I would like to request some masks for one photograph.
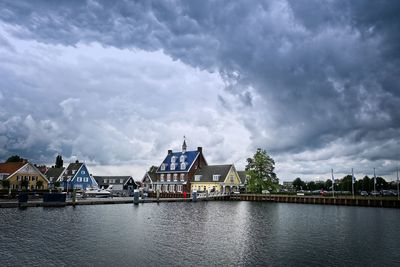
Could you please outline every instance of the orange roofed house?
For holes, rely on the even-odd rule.
[[[4,180],[9,181],[9,188],[21,190],[23,187],[30,190],[39,189],[47,189],[49,185],[49,181],[34,165],[26,161],[21,162],[14,162],[0,163],[0,186],[2,186]]]

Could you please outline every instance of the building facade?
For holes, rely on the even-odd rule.
[[[235,168],[234,164],[229,164],[225,165],[212,165],[204,166],[198,169],[195,174],[191,182],[191,189],[200,192],[216,192],[225,193],[238,192],[240,187],[241,181],[238,173]]]
[[[74,163],[70,163],[62,175],[57,181],[59,181],[62,188],[67,191],[74,189],[80,189],[85,190],[89,188],[98,188],[98,185],[95,179],[90,175],[88,170],[85,164],[78,161]]]
[[[8,181],[10,189],[15,189],[20,190],[25,188],[29,190],[42,189],[48,189],[49,185],[49,181],[34,165],[29,162],[23,161],[25,162],[16,162],[0,163],[0,179]]]
[[[203,155],[202,151],[202,147],[198,147],[196,151],[187,151],[186,141],[184,140],[181,151],[177,152],[173,152],[172,150],[168,150],[167,155],[161,164],[158,168],[155,176],[157,181],[153,181],[154,188],[162,192],[168,192],[172,193],[179,192],[190,192],[191,188],[191,182],[194,175],[197,170],[202,167],[208,165]]]

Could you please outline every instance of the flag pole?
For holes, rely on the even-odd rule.
[[[334,192],[334,182],[333,169],[331,169],[332,175],[332,187],[333,199],[335,197]]]
[[[398,201],[400,199],[399,190],[399,172],[397,167],[397,195]]]
[[[354,199],[354,185],[355,181],[353,169],[352,167],[352,194]]]
[[[375,195],[376,193],[376,179],[375,168],[373,168],[374,170],[374,192],[375,194],[373,195],[377,196]]]

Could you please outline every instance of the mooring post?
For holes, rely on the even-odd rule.
[[[157,199],[157,203],[159,203],[160,194],[160,190],[158,189],[157,188],[156,195]]]
[[[138,205],[139,201],[139,190],[137,189],[135,189],[133,195],[133,201],[135,205]]]
[[[197,201],[197,191],[195,190],[193,190],[192,195],[192,201],[195,202]]]
[[[76,201],[76,190],[74,187],[72,194],[72,201],[73,207],[75,207]]]

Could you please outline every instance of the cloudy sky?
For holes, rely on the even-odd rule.
[[[67,163],[76,159],[86,162],[94,175],[134,175],[138,180],[149,166],[160,164],[168,149],[179,150],[185,134],[190,150],[202,145],[208,164],[235,163],[238,169],[244,168],[246,159],[259,147],[266,149],[276,162],[276,171],[281,181],[290,181],[299,176],[305,179],[327,179],[332,167],[338,177],[349,172],[353,166],[359,179],[365,174],[372,175],[374,166],[378,174],[394,181],[396,168],[400,162],[400,1],[248,1],[26,1],[2,0],[0,4],[0,160],[16,153],[36,163],[52,164],[59,152]]]

